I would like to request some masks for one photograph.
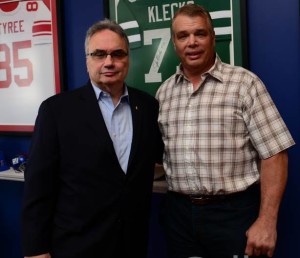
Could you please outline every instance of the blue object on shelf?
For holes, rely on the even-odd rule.
[[[9,170],[9,166],[8,166],[4,156],[4,152],[0,150],[0,172],[3,171]]]

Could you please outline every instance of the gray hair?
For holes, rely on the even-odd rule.
[[[186,4],[176,11],[172,20],[172,34],[173,32],[173,25],[175,18],[179,15],[183,15],[192,17],[196,17],[198,16],[206,18],[210,26],[210,32],[213,33],[214,29],[212,19],[210,13],[202,6],[195,4]]]
[[[90,39],[94,34],[100,31],[105,30],[110,30],[114,32],[120,36],[125,41],[128,51],[129,49],[129,41],[127,36],[125,32],[121,26],[117,23],[114,21],[108,19],[104,19],[93,24],[87,31],[85,39],[85,53],[88,54],[88,47]]]

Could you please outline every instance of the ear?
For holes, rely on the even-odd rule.
[[[216,44],[216,40],[215,31],[213,30],[211,34],[213,42],[213,45],[215,49]]]
[[[174,49],[176,50],[176,47],[174,39],[174,34],[172,37],[172,41]]]

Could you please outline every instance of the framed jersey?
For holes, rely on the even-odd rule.
[[[58,0],[0,0],[0,131],[5,132],[32,132],[37,114],[38,109],[42,101],[50,96],[60,92],[60,63],[58,41]]]
[[[223,61],[234,65],[247,66],[246,31],[246,5],[245,0],[197,0],[193,1],[169,0],[107,0],[109,18],[118,22],[126,32],[129,38],[130,44],[130,69],[126,82],[133,87],[139,88],[153,95],[161,84],[176,71],[176,66],[180,63],[175,53],[171,39],[171,20],[176,10],[187,3],[195,3],[204,6],[210,13],[212,17],[216,35],[216,51]]]

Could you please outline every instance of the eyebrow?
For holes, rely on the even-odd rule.
[[[120,48],[118,49],[114,49],[110,51],[103,49],[97,49],[99,48],[95,49],[95,50],[91,52],[98,52],[96,51],[101,52],[99,51],[103,52],[101,51],[108,52],[121,51],[127,51],[125,50]]]
[[[209,29],[201,28],[199,29],[197,29],[191,32],[194,33],[205,32],[209,31]],[[177,34],[182,33],[186,33],[190,34],[190,31],[186,30],[182,30],[175,33]]]

